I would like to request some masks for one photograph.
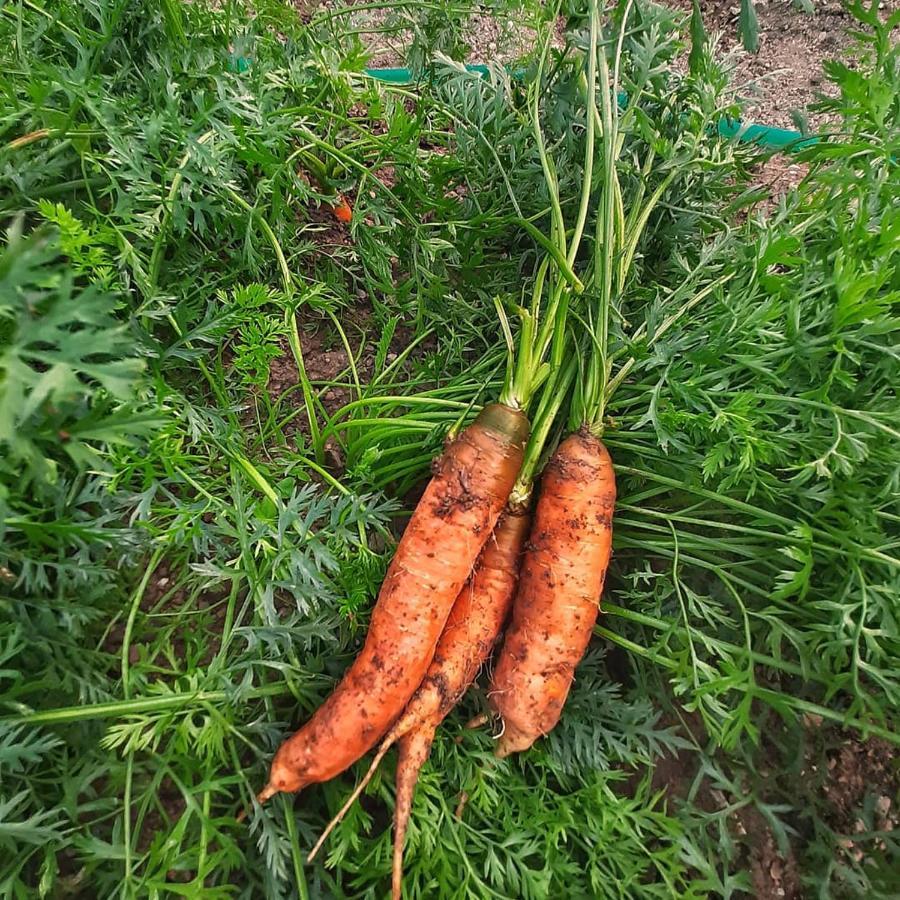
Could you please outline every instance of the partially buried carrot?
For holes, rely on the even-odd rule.
[[[491,404],[449,445],[407,526],[385,578],[374,611],[364,647],[333,693],[310,720],[280,747],[273,760],[268,783],[258,796],[261,803],[279,791],[292,792],[335,777],[372,748],[399,715],[424,677],[453,604],[501,514],[519,470],[529,427],[524,413],[501,404]]]
[[[335,200],[331,203],[333,214],[337,220],[345,224],[349,224],[352,219],[352,208],[346,199],[342,194],[338,193]]]
[[[599,610],[599,603],[611,551],[612,521],[616,495],[613,465],[604,444],[585,427],[562,442],[545,467],[533,524],[523,561],[511,622],[495,667],[489,694],[490,703],[502,719],[503,730],[495,752],[500,758],[526,749],[556,725],[573,681],[575,668],[586,651]]]
[[[510,609],[518,577],[519,559],[528,530],[529,517],[526,509],[507,509],[483,550],[472,576],[457,597],[425,678],[397,722],[386,735],[367,773],[322,835],[310,854],[311,860],[335,827],[369,782],[388,749],[398,742],[399,754],[396,778],[395,828],[392,885],[394,899],[401,896],[403,846],[418,774],[429,754],[436,729],[465,692],[490,654]]]

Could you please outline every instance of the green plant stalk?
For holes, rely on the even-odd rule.
[[[543,242],[558,270],[550,285],[548,302],[544,314],[540,310],[547,275],[550,271],[549,259],[545,258],[537,271],[529,310],[520,312],[521,326],[515,372],[507,376],[507,388],[501,400],[518,402],[526,409],[538,388],[542,391],[520,474],[511,494],[511,505],[526,506],[530,498],[537,467],[554,422],[575,376],[576,365],[563,363],[569,303],[567,284],[580,294],[583,288],[573,269],[588,215],[593,173],[595,122],[596,61],[600,22],[595,10],[591,18],[585,95],[587,128],[583,173],[576,222],[568,246],[555,169],[547,152],[540,122],[540,99],[543,69],[550,46],[549,32],[545,42],[531,96],[532,126],[544,175],[551,201],[551,237],[548,243]],[[545,362],[548,350],[551,358]]]
[[[280,499],[277,493],[268,481],[256,467],[246,457],[241,454],[231,454],[233,460],[267,498],[272,503],[277,507],[280,505]]]
[[[581,80],[587,103],[586,122],[584,174],[578,214],[572,241],[567,258],[568,265],[574,265],[578,249],[587,219],[593,176],[594,150],[596,118],[596,66],[599,16],[591,14],[588,60],[588,71],[586,81],[583,76]]]
[[[573,270],[588,214],[593,167],[595,129],[593,116],[595,88],[596,52],[600,19],[594,16],[591,23],[586,100],[588,121],[583,175],[577,216],[570,245],[563,216],[555,167],[547,151],[540,119],[540,102],[543,84],[543,73],[550,47],[550,31],[545,37],[535,79],[530,88],[529,107],[532,129],[550,201],[550,238],[546,236],[527,219],[517,219],[518,224],[545,249],[549,257],[542,260],[536,273],[529,309],[520,309],[521,326],[516,352],[510,347],[508,367],[501,401],[517,408],[527,409],[535,393],[561,361],[568,304],[566,284],[579,295],[585,287]],[[549,290],[549,297],[545,310],[540,310],[551,259],[557,266]],[[503,323],[508,345],[511,340],[504,318]],[[548,351],[552,354],[549,366],[545,361]]]
[[[594,344],[587,370],[583,409],[575,409],[581,416],[581,424],[586,424],[595,435],[602,436],[609,373],[608,358],[609,319],[612,309],[613,268],[617,252],[616,199],[618,188],[616,168],[617,134],[615,120],[617,102],[612,90],[605,50],[599,52],[599,64],[604,177],[600,213],[597,220],[593,267],[599,291],[594,334]],[[599,16],[596,3],[591,3],[591,16]]]
[[[636,220],[630,228],[626,225],[624,230],[625,234],[621,258],[619,263],[618,278],[618,289],[621,293],[625,287],[625,281],[633,259],[640,237],[654,209],[665,192],[678,174],[674,169],[666,176],[646,202],[639,207],[633,207],[639,210]],[[620,213],[619,222],[624,221]]]
[[[563,276],[577,293],[583,292],[584,285],[567,261],[565,250],[565,242],[555,242],[545,235],[527,219],[514,219],[515,224],[523,228],[552,258]]]
[[[162,205],[162,216],[158,233],[154,242],[149,265],[149,287],[152,294],[157,288],[160,267],[167,238],[176,196],[184,177],[184,170],[190,160],[190,151],[187,151],[179,162],[168,193]],[[202,146],[209,142],[214,135],[214,130],[208,130],[197,139],[197,144]]]
[[[510,495],[510,505],[516,508],[526,507],[530,501],[540,461],[554,425],[574,379],[579,365],[577,357],[575,353],[567,365],[556,368],[545,384],[532,423],[532,431],[524,453],[522,467]]]
[[[288,341],[298,369],[298,374],[307,414],[307,418],[310,430],[310,440],[314,450],[316,460],[320,465],[324,464],[324,449],[320,436],[319,425],[315,410],[315,404],[311,384],[306,372],[302,349],[297,322],[296,310],[289,306],[285,313],[285,323],[288,336]]]
[[[291,856],[294,872],[294,878],[299,900],[309,900],[309,892],[304,870],[304,862],[300,851],[295,814],[293,808],[293,798],[283,793],[281,799],[282,807],[287,833],[291,848]]]
[[[138,610],[150,580],[164,552],[164,548],[160,547],[153,554],[133,595],[131,605],[124,632],[120,660],[123,698],[126,702],[130,700],[130,655],[132,634]],[[125,885],[131,885],[132,872],[131,799],[134,753],[130,750],[127,755],[126,780],[123,801],[123,835],[124,855],[123,864]]]
[[[823,545],[836,554],[850,556],[858,556],[900,569],[900,559],[891,556],[879,550],[868,547],[816,526],[809,526],[812,535],[821,539],[838,541],[835,545],[827,544]],[[725,506],[744,513],[779,524],[789,530],[795,526],[795,521],[779,514],[712,490],[698,486],[692,486],[690,490],[694,495],[720,503]],[[683,490],[685,486],[682,482],[658,473],[619,464],[617,471],[637,476],[677,490]]]
[[[0,723],[7,725],[52,725],[106,718],[117,718],[149,712],[159,712],[190,707],[199,707],[206,703],[225,703],[233,699],[232,693],[219,690],[172,693],[160,696],[59,708],[0,718]],[[290,694],[290,688],[284,684],[273,684],[250,689],[241,692],[242,699],[248,700]]]
[[[530,101],[533,130],[539,157],[551,203],[551,233],[555,232],[558,237],[555,246],[559,249],[562,259],[566,259],[566,250],[565,231],[555,170],[547,153],[540,118],[540,100],[544,68],[549,54],[551,43],[551,32],[548,28],[544,41],[541,54],[538,60],[537,72],[532,87]],[[556,7],[557,15],[561,4],[558,0]]]
[[[500,402],[515,408],[524,408],[533,391],[536,370],[540,366],[535,361],[536,356],[541,359],[535,345],[535,337],[541,297],[550,263],[550,257],[545,257],[539,265],[535,276],[530,307],[519,311],[520,329],[518,343],[514,343],[511,331],[501,306],[498,311],[507,341],[510,363],[507,367],[504,388],[500,396]]]

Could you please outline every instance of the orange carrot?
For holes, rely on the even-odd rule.
[[[563,440],[546,466],[513,608],[512,620],[494,670],[489,697],[492,706],[502,718],[503,730],[495,752],[499,758],[528,748],[556,725],[569,691],[576,666],[585,653],[599,609],[599,603],[611,551],[612,522],[615,500],[615,478],[610,455],[600,440],[585,428]]]
[[[352,217],[352,208],[346,199],[342,194],[338,193],[335,200],[332,203],[332,210],[334,215],[337,220],[345,224],[351,223]]]
[[[498,403],[486,407],[446,450],[403,535],[383,583],[363,649],[332,694],[303,727],[281,745],[274,758],[268,783],[258,797],[261,803],[279,791],[292,792],[336,776],[372,748],[398,716],[424,678],[452,606],[501,513],[521,464],[528,423],[524,413]]]
[[[519,559],[528,530],[529,517],[526,511],[507,509],[496,528],[493,537],[485,546],[473,574],[457,598],[425,678],[397,722],[385,737],[367,773],[322,835],[310,855],[312,860],[328,836],[369,782],[386,752],[395,742],[400,744],[396,781],[395,831],[392,881],[394,899],[401,896],[403,846],[418,774],[428,755],[437,728],[474,680],[493,648],[510,608],[518,579]]]

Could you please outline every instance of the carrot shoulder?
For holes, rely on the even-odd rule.
[[[485,408],[446,450],[403,535],[382,586],[363,649],[333,693],[303,727],[281,745],[274,758],[268,784],[260,794],[260,802],[280,791],[298,791],[306,785],[334,778],[370,749],[399,715],[423,679],[452,606],[501,513],[521,465],[529,425],[523,413],[495,403]]]
[[[598,439],[585,429],[564,439],[545,468],[531,533],[523,561],[511,622],[495,667],[489,697],[492,706],[502,719],[504,728],[495,753],[501,757],[526,749],[556,725],[571,686],[575,668],[586,651],[598,613],[600,597],[611,552],[612,520],[615,502],[615,477],[609,453]]]

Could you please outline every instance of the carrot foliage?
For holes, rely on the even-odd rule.
[[[469,5],[393,3],[378,27],[411,31],[415,86],[382,86],[366,75],[359,10],[321,9],[304,25],[290,3],[184,3],[24,2],[0,7],[0,662],[0,892],[5,896],[383,896],[390,868],[391,769],[380,772],[312,867],[303,857],[360,772],[268,809],[237,825],[280,737],[322,701],[357,650],[409,496],[447,436],[505,388],[551,386],[563,363],[583,392],[553,411],[549,441],[567,413],[604,408],[598,421],[618,469],[619,500],[605,612],[558,729],[520,760],[494,761],[491,735],[461,728],[486,702],[475,690],[448,719],[422,775],[407,843],[406,884],[410,897],[733,896],[749,889],[754,835],[734,819],[752,813],[794,860],[810,894],[894,897],[900,847],[873,794],[854,797],[850,836],[822,787],[835,754],[850,741],[887,757],[899,743],[900,422],[897,300],[900,284],[898,16],[856,3],[855,59],[828,63],[827,138],[794,158],[807,169],[798,190],[770,203],[750,178],[760,152],[719,138],[715,122],[738,111],[726,71],[695,21],[650,3],[622,3],[601,23],[570,9],[559,41],[544,42],[553,10],[536,3],[512,10],[541,34],[514,72],[492,63],[485,77],[460,68]],[[567,310],[541,359],[508,374],[535,299]],[[618,129],[614,154],[587,155],[592,98],[602,118],[592,126],[595,148]],[[351,202],[351,222],[336,222],[331,206],[337,191]],[[591,86],[585,52],[594,40],[598,56]]]

